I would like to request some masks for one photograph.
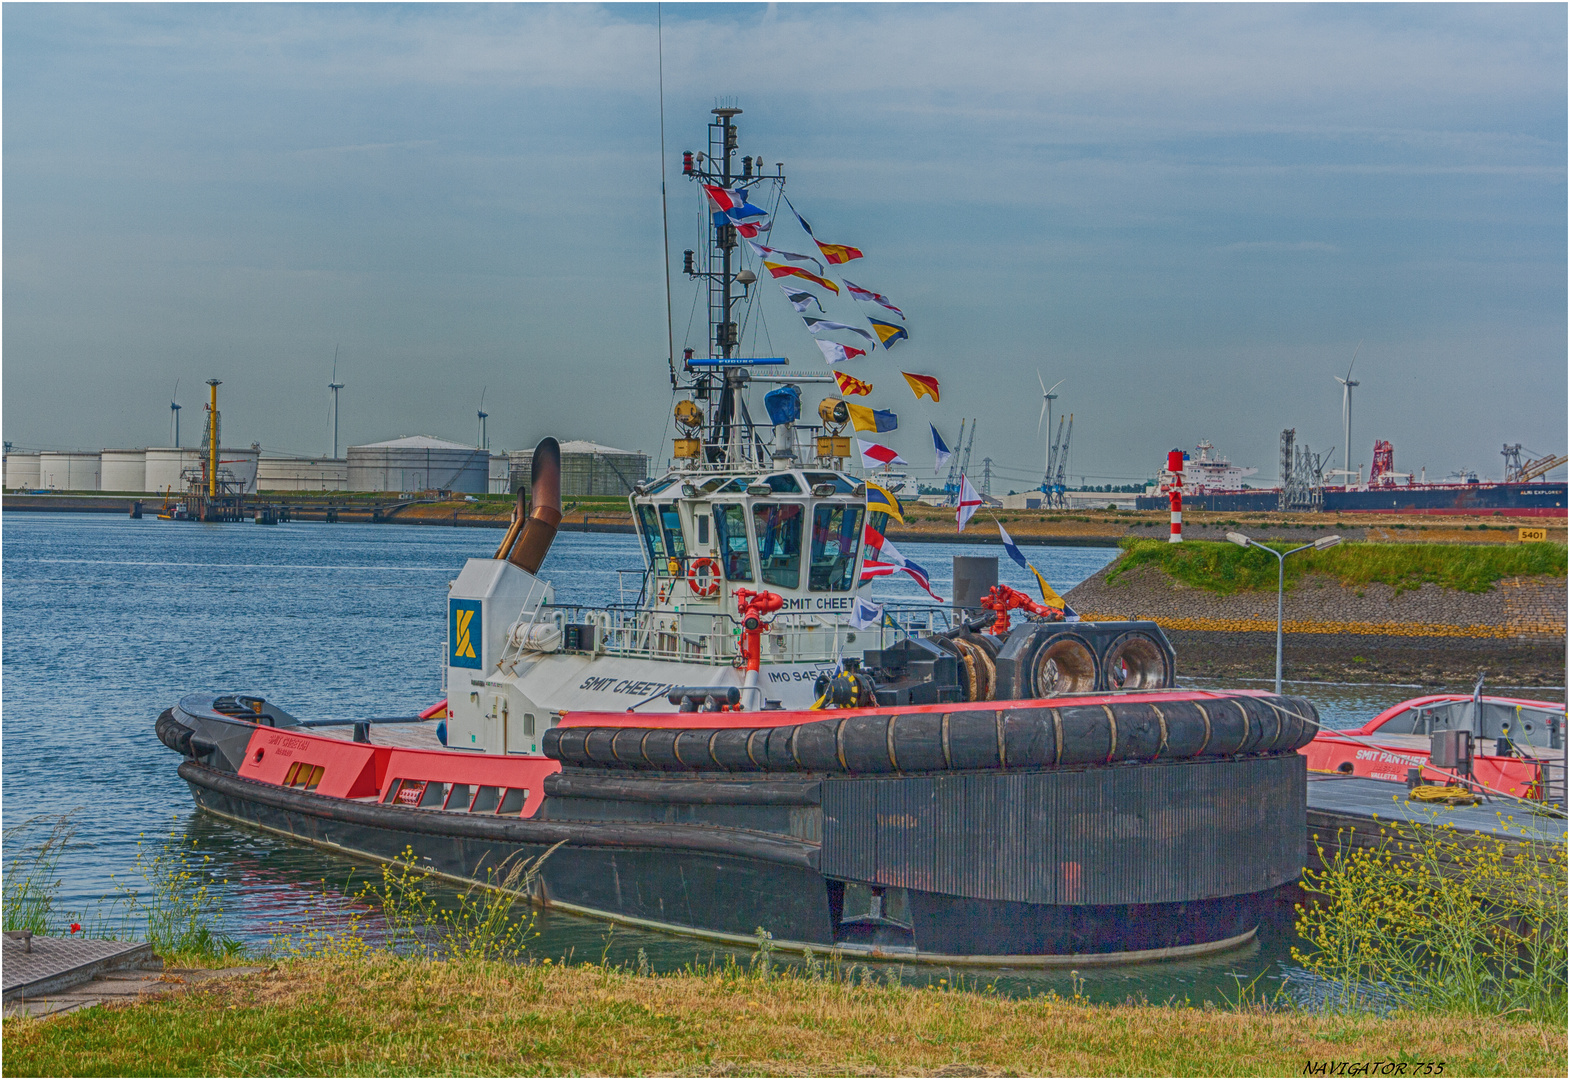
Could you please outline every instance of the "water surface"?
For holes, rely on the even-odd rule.
[[[446,587],[467,558],[492,554],[502,530],[363,524],[210,525],[90,515],[10,513],[3,518],[3,759],[0,794],[8,827],[33,816],[77,812],[78,834],[61,868],[63,907],[84,910],[112,892],[111,874],[131,868],[139,839],[162,843],[172,832],[209,861],[228,933],[259,943],[282,928],[322,924],[344,915],[350,878],[365,871],[346,860],[195,814],[175,758],[152,734],[155,716],[188,691],[210,689],[255,691],[303,718],[410,714],[440,699]],[[1087,992],[1099,999],[1213,997],[1283,960],[1290,932],[1288,921],[1262,928],[1260,945],[1217,960],[1085,972]],[[642,947],[660,969],[726,954],[689,940],[607,927],[596,921],[543,911],[536,949],[550,956],[633,958]],[[617,570],[641,565],[634,536],[563,532],[542,569],[562,602],[604,603],[617,597]],[[1417,692],[1411,688],[1295,686],[1337,727],[1352,724]],[[1060,591],[1066,591],[1114,558],[1114,548],[1028,547],[1026,551]],[[949,597],[953,555],[979,555],[975,545],[906,543],[900,549],[931,572],[934,591]],[[982,973],[1007,989],[1071,988],[1068,974]],[[875,583],[873,596],[912,603],[928,597],[904,575]],[[1033,593],[1033,580],[1004,556],[999,580]]]

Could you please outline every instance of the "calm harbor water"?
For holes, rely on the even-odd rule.
[[[332,922],[347,911],[346,882],[366,870],[343,859],[196,815],[173,754],[153,736],[153,718],[184,693],[202,688],[257,692],[303,718],[410,714],[439,699],[446,587],[467,558],[494,552],[501,530],[358,524],[206,525],[83,515],[10,513],[3,519],[3,760],[0,789],[7,829],[31,817],[75,812],[79,831],[60,867],[64,908],[90,910],[134,864],[138,839],[160,843],[173,833],[209,861],[228,933],[258,943],[284,929]],[[1083,972],[1086,993],[1100,1000],[1208,998],[1235,991],[1235,979],[1276,974],[1290,943],[1290,914],[1285,910],[1250,949],[1207,961]],[[690,940],[619,929],[609,937],[604,923],[542,911],[536,948],[543,955],[625,959],[644,949],[657,968],[672,968],[725,953]],[[543,570],[562,602],[598,603],[616,599],[617,570],[641,565],[634,536],[561,533]],[[1406,687],[1312,685],[1289,689],[1312,699],[1332,726],[1349,726],[1418,691]],[[1111,561],[1114,549],[1036,547],[1025,550],[1063,592]],[[997,552],[968,545],[909,543],[901,550],[930,571],[935,591],[948,597],[953,555]],[[1068,973],[981,973],[1007,990],[1071,990]],[[925,594],[903,577],[876,582],[874,597],[918,602]],[[1027,575],[1003,557],[1000,580],[1033,592]]]

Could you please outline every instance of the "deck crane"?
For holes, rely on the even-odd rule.
[[[1523,445],[1518,443],[1504,445],[1502,452],[1506,464],[1505,483],[1526,483],[1544,476],[1553,470],[1567,463],[1570,459],[1562,455],[1547,455],[1522,461]],[[1532,451],[1525,451],[1529,456]]]
[[[1516,478],[1517,482],[1526,483],[1544,476],[1553,470],[1570,462],[1570,457],[1563,455],[1549,455],[1525,462]]]

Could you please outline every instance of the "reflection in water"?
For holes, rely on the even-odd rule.
[[[189,793],[175,774],[176,759],[153,735],[153,719],[183,693],[203,688],[256,691],[302,717],[409,714],[439,698],[445,589],[466,558],[493,551],[501,531],[403,526],[297,523],[265,528],[62,515],[6,514],[3,666],[6,692],[3,810],[9,821],[81,808],[77,837],[61,865],[63,909],[87,909],[114,891],[108,875],[132,868],[138,838],[160,843],[174,831],[210,857],[227,933],[258,944],[295,929],[345,927],[356,907],[351,898],[376,868],[194,814]],[[1214,999],[1284,961],[1290,937],[1290,903],[1283,903],[1249,948],[1209,960],[1082,971],[1086,992],[1099,1001]],[[641,948],[659,971],[750,953],[547,911],[538,914],[535,955],[634,962]],[[617,569],[642,565],[634,537],[563,532],[542,570],[564,602],[600,603],[617,599]],[[1413,693],[1404,687],[1294,687],[1319,705],[1329,724],[1352,724]],[[1105,565],[1113,549],[1033,548],[1031,557],[1063,592]],[[931,572],[934,590],[949,596],[954,554],[977,554],[970,545],[907,543],[901,549]],[[1068,972],[963,972],[1007,992],[1074,989]],[[873,595],[913,603],[926,597],[902,576],[879,581]],[[999,579],[1031,590],[1023,572],[1004,557]],[[904,969],[916,981],[958,975],[923,967]]]

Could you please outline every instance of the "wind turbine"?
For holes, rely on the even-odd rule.
[[[488,413],[484,412],[483,405],[486,389],[482,385],[482,394],[477,415],[479,427],[479,449],[488,450],[487,423]]]
[[[1042,413],[1038,416],[1038,437],[1040,436],[1042,421],[1045,420],[1047,424],[1048,440],[1045,457],[1044,484],[1050,484],[1052,476],[1052,446],[1051,442],[1052,430],[1050,415],[1053,401],[1059,396],[1054,392],[1065,379],[1060,379],[1050,390],[1045,387],[1044,381],[1038,368],[1038,383],[1041,387],[1043,399]]]
[[[182,407],[177,401],[178,393],[178,377],[170,405],[173,423],[173,444],[175,448],[180,448],[179,419],[179,412]]]
[[[331,379],[329,386],[332,396],[332,451],[331,458],[336,460],[339,446],[339,392],[345,384],[336,383],[336,367],[339,351],[339,346],[335,345],[334,361]]]
[[[1333,377],[1343,386],[1344,455],[1343,478],[1349,487],[1351,483],[1350,458],[1351,439],[1350,434],[1352,404],[1351,399],[1352,388],[1361,384],[1351,378],[1352,369],[1361,344],[1359,340],[1345,378],[1338,376]]]

